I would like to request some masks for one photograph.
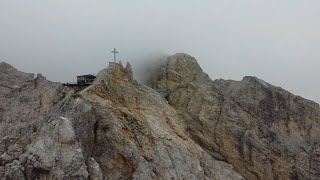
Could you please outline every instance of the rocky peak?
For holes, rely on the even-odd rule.
[[[25,80],[29,85],[16,92],[7,91],[5,95],[0,94],[0,177],[15,179],[95,179],[186,179],[242,179],[241,175],[234,171],[232,166],[224,162],[219,161],[212,157],[186,135],[183,120],[176,111],[155,91],[132,80],[132,71],[129,63],[125,68],[120,64],[111,63],[109,67],[102,70],[98,73],[96,82],[91,86],[77,93],[57,83],[50,82],[41,75],[37,75],[36,79]],[[11,74],[15,74],[16,78],[12,79],[13,85],[18,80],[23,79],[24,74],[17,71]],[[1,79],[0,86],[7,81]]]
[[[35,80],[33,74],[23,73],[4,63],[0,63],[0,177],[7,179],[210,179],[275,179],[319,179],[320,165],[320,114],[319,107],[306,100],[254,77],[246,77],[241,81],[219,80],[213,81],[202,70],[195,58],[185,54],[177,54],[167,58],[166,62],[157,71],[153,89],[133,81],[131,64],[124,67],[119,63],[113,63],[99,72],[94,84],[78,92],[47,80],[40,73]],[[159,92],[166,95],[161,96]]]
[[[17,77],[24,76],[28,74],[29,73],[24,73],[18,70],[11,65],[4,62],[0,62],[0,72],[2,76],[12,76],[17,75]]]
[[[130,81],[133,80],[133,72],[131,64],[128,62],[127,63],[125,69],[127,75]]]
[[[168,89],[166,99],[182,116],[185,120],[190,137],[199,144],[213,157],[231,163],[246,179],[305,179],[316,179],[320,178],[319,174],[320,130],[320,107],[315,103],[292,94],[255,77],[245,76],[242,81],[222,80],[212,81],[201,69],[194,58],[183,54],[178,54],[168,58],[166,65],[162,68],[155,84],[157,89]]]
[[[167,59],[166,65],[165,69],[176,73],[180,76],[182,80],[186,82],[195,80],[196,77],[202,74],[205,74],[195,58],[189,55],[181,53],[179,53],[172,56],[169,56]]]
[[[2,87],[6,86],[6,87],[10,88],[15,87],[20,87],[25,86],[34,80],[34,74],[30,73],[25,73],[18,70],[12,66],[6,63],[2,62],[0,64],[0,80],[2,83]]]
[[[186,72],[191,70],[192,73],[197,73],[202,72],[202,70],[197,61],[195,58],[187,54],[181,53],[177,53],[177,54],[170,56],[167,58],[166,67],[167,68],[175,71],[179,73],[182,72],[180,71]]]
[[[268,88],[272,87],[272,85],[256,77],[250,76],[245,76],[242,81],[244,82],[253,83],[257,83],[261,85],[266,88]]]
[[[195,58],[189,55],[181,53],[179,53],[172,56],[167,57],[167,59],[166,63],[161,66],[161,68],[159,68],[159,72],[156,76],[158,80],[153,83],[153,87],[160,89],[174,89],[178,87],[179,86],[184,86],[193,82],[196,83],[204,83],[210,81],[210,80],[209,76],[205,73],[203,71]]]
[[[10,69],[14,69],[14,67],[13,66],[9,64],[4,62],[0,62],[0,66],[1,70],[8,69],[6,70]],[[2,72],[4,72],[3,70]]]
[[[110,83],[112,81],[123,81],[121,80],[127,81],[131,81],[133,78],[132,69],[130,63],[127,63],[127,65],[125,69],[122,64],[110,62],[108,67],[104,69],[103,69],[98,73],[95,81],[97,82],[101,82],[102,80]]]

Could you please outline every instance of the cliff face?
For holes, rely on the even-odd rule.
[[[99,72],[95,84],[78,93],[57,83],[50,82],[40,75],[34,79],[34,75],[21,72],[6,63],[0,63],[0,129],[0,179],[154,179],[242,179],[241,175],[234,171],[231,165],[213,158],[200,146],[185,134],[185,128],[184,119],[155,91],[134,81],[130,64],[125,69],[122,65],[112,63],[108,68]]]
[[[93,148],[94,132],[94,125],[98,116],[91,107],[91,105],[79,99],[74,98],[74,92],[57,83],[48,82],[41,74],[34,78],[34,74],[28,74],[19,71],[7,64],[1,62],[0,67],[0,129],[0,177],[4,179],[34,179],[47,177],[59,179],[73,177],[88,177],[86,159],[89,155],[88,148]]]
[[[273,86],[255,77],[246,77],[241,81],[211,80],[201,69],[193,57],[183,54],[177,54],[168,58],[166,64],[161,68],[153,86],[160,91],[168,92],[166,99],[182,116],[185,121],[187,135],[191,138],[213,157],[232,164],[239,173],[248,179],[320,179],[320,112],[319,105],[315,103],[296,96],[278,87]]]
[[[133,79],[131,65],[124,66],[111,62],[109,67],[100,71],[94,84],[79,92],[46,80],[43,76],[24,73],[5,63],[0,63],[0,179],[207,179],[288,179],[320,179],[320,145],[319,106],[315,103],[293,95],[286,91],[253,77],[245,77],[241,82],[220,80],[212,81],[204,72],[193,57],[183,54],[177,54],[168,58],[165,64],[154,73],[153,89],[140,84]]]

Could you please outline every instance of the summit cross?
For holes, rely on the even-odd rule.
[[[114,54],[114,62],[116,62],[116,54],[120,52],[116,51],[116,49],[115,47],[113,51],[110,52]]]

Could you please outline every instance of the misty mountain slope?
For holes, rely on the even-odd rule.
[[[222,161],[218,161],[186,135],[186,125],[183,118],[155,91],[134,81],[130,64],[125,68],[119,64],[111,63],[109,67],[99,72],[95,84],[77,93],[73,90],[65,87],[58,83],[49,82],[42,76],[20,72],[8,64],[0,63],[0,175],[1,179],[243,179],[234,169],[231,165]]]
[[[46,177],[54,179],[58,179],[76,177],[87,177],[88,175],[85,157],[90,154],[85,148],[93,148],[94,132],[94,126],[97,116],[87,103],[75,100],[72,96],[74,92],[58,83],[53,83],[48,81],[39,74],[34,80],[34,74],[28,74],[19,71],[7,64],[1,62],[0,67],[0,113],[0,153],[0,177],[6,179],[33,179]]]
[[[50,82],[40,75],[24,73],[5,63],[0,63],[0,178],[5,179],[244,179],[309,179],[320,179],[320,110],[318,104],[294,95],[278,87],[273,86],[255,77],[246,77],[241,81],[211,80],[193,57],[185,54],[177,54],[167,58],[164,64],[148,75],[146,79],[151,80],[153,89],[138,83],[133,78],[130,63],[125,68],[120,64],[110,63],[109,67],[100,71],[94,84],[78,92],[57,83]]]
[[[166,100],[182,115],[186,126],[186,133],[213,157],[232,164],[238,172],[247,179],[320,179],[320,112],[319,105],[313,102],[294,95],[280,88],[271,85],[255,77],[246,77],[241,81],[212,80],[202,70],[194,58],[185,54],[177,54],[168,58],[166,63],[161,67],[152,85],[156,89],[161,92],[167,92]]]

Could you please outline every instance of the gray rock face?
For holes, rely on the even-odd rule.
[[[93,148],[94,130],[94,125],[96,121],[96,115],[90,108],[91,105],[82,101],[77,101],[73,98],[74,92],[70,89],[64,87],[60,84],[47,81],[43,76],[39,75],[35,78],[33,74],[24,73],[19,71],[7,64],[1,62],[0,67],[0,130],[0,154],[4,155],[0,165],[5,172],[3,176],[7,179],[21,179],[16,176],[20,170],[26,179],[44,178],[55,179],[86,179],[88,175],[86,164],[86,157],[89,153],[86,148]],[[85,143],[85,146],[80,145]]]
[[[103,174],[99,164],[98,164],[94,158],[89,158],[88,161],[88,171],[90,175],[90,179],[95,180],[103,180]]]
[[[185,121],[187,135],[191,138],[213,157],[232,164],[239,173],[248,179],[320,179],[320,158],[319,154],[320,138],[320,112],[319,105],[313,102],[294,95],[278,87],[273,86],[255,77],[246,77],[241,81],[211,80],[201,69],[193,57],[183,54],[177,54],[170,57],[160,70],[153,87],[162,91],[171,92],[165,97],[168,101],[182,116]]]
[[[48,82],[43,76],[24,73],[5,63],[0,63],[0,176],[4,179],[242,179],[241,175],[234,171],[231,165],[218,160],[211,156],[200,146],[185,134],[186,126],[182,117],[155,91],[134,81],[132,77],[132,70],[129,64],[125,69],[122,65],[114,63],[99,73],[96,82],[91,86],[78,93],[57,83]]]
[[[163,66],[156,68],[155,77],[151,77],[153,89],[140,84],[134,80],[131,65],[124,67],[120,64],[110,63],[109,67],[100,71],[94,84],[79,92],[47,80],[41,75],[23,73],[5,63],[0,63],[0,179],[177,179],[255,179],[320,179],[320,110],[318,104],[296,96],[278,87],[273,86],[255,77],[246,77],[241,81],[212,80],[202,70],[194,58],[185,54],[177,54],[169,57]]]

